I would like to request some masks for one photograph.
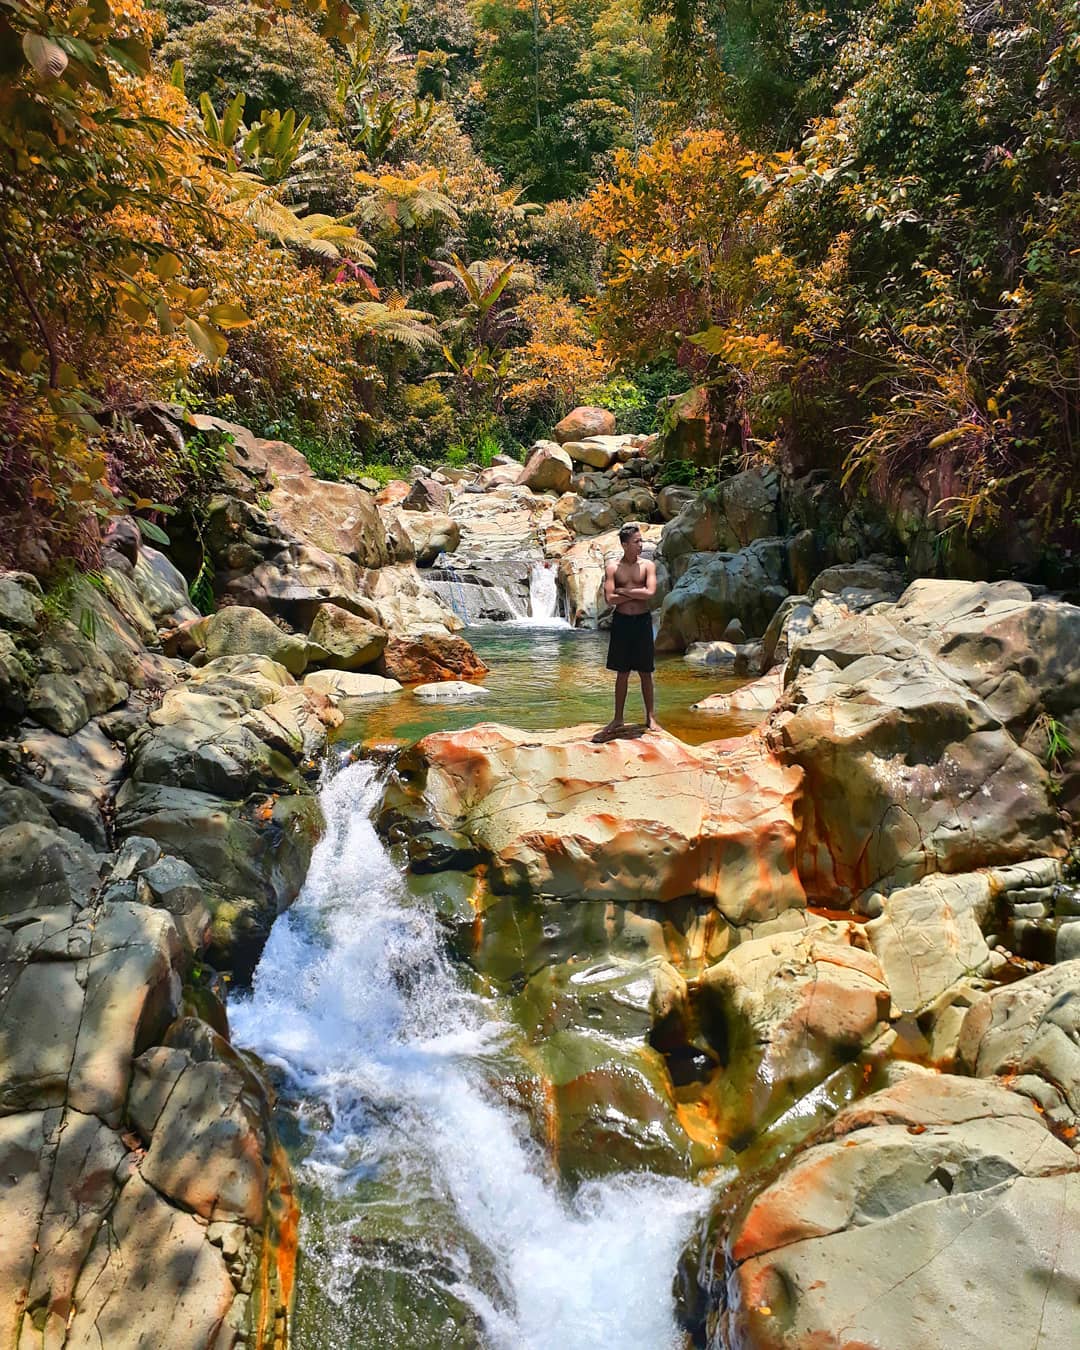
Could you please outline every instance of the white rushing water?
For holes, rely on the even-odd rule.
[[[534,626],[559,627],[569,627],[567,620],[559,614],[559,599],[557,570],[554,564],[549,562],[533,562],[529,576],[529,613],[527,617],[516,621]]]
[[[361,1175],[417,1179],[449,1202],[459,1223],[489,1254],[497,1285],[481,1290],[464,1255],[458,1264],[451,1291],[478,1314],[489,1347],[503,1350],[665,1350],[677,1342],[670,1291],[678,1254],[704,1198],[697,1188],[670,1179],[624,1176],[585,1184],[571,1202],[557,1192],[517,1115],[496,1097],[490,1085],[492,1056],[510,1033],[485,1002],[465,991],[441,953],[437,923],[432,913],[409,900],[403,881],[369,821],[381,788],[372,764],[350,763],[328,778],[321,793],[327,824],[298,904],[276,921],[256,974],[252,996],[229,1007],[235,1040],[284,1070],[290,1092],[318,1111],[320,1124],[303,1167],[305,1179],[330,1197],[349,1195]],[[358,1259],[342,1234],[341,1250],[318,1275],[329,1299],[348,1298],[348,1266]]]

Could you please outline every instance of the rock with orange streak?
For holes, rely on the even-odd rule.
[[[428,736],[417,745],[409,761],[424,783],[427,801],[446,828],[466,833],[491,859],[489,879],[493,889],[575,898],[668,901],[689,897],[711,900],[729,920],[739,923],[758,921],[804,905],[803,891],[794,866],[795,829],[793,811],[801,776],[798,770],[782,767],[757,737],[691,747],[663,734],[593,743],[594,727],[573,727],[551,732],[533,732],[484,723],[471,729]]]
[[[1068,1344],[1074,1327],[1080,1185],[1075,1155],[1048,1131],[1044,1121],[1024,1098],[992,1084],[913,1070],[904,1079],[842,1112],[815,1145],[802,1151],[737,1215],[712,1263],[727,1270],[727,1295],[720,1319],[724,1344],[762,1348],[889,1346],[891,1350],[927,1350],[964,1345],[1027,1346],[1041,1324],[1047,1345]]]

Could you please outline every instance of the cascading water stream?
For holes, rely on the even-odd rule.
[[[253,993],[230,1008],[235,1040],[278,1068],[309,1127],[301,1178],[335,1213],[312,1275],[330,1312],[345,1309],[366,1251],[363,1229],[347,1201],[363,1187],[397,1188],[397,1203],[437,1197],[460,1234],[433,1280],[472,1311],[483,1345],[501,1350],[665,1350],[677,1342],[670,1290],[678,1253],[704,1197],[688,1183],[637,1174],[586,1182],[570,1201],[559,1194],[519,1115],[497,1097],[490,1083],[512,1034],[494,1005],[467,991],[444,955],[435,912],[412,899],[369,819],[381,791],[376,768],[360,761],[328,775],[321,795],[327,824],[299,902],[276,922],[255,976]],[[379,1323],[380,1309],[366,1306],[340,1322],[348,1331],[321,1333],[317,1344],[348,1350],[370,1345],[395,1350],[418,1343]],[[455,1337],[438,1344],[475,1344]]]
[[[563,627],[569,626],[565,618],[559,614],[559,595],[557,570],[553,564],[546,562],[533,562],[529,576],[529,614],[527,619],[517,622],[526,622],[534,626]]]

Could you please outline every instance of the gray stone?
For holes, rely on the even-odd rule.
[[[302,674],[306,664],[306,645],[303,638],[284,633],[261,611],[247,606],[237,605],[220,610],[211,617],[207,623],[205,649],[209,658],[232,655],[253,654],[264,655],[285,667],[293,675]]]
[[[698,554],[691,557],[689,566],[678,579],[662,605],[656,643],[659,651],[683,651],[693,642],[720,640],[733,619],[738,619],[747,634],[756,637],[764,632],[777,607],[788,593],[784,580],[785,559],[781,541],[761,540],[735,554]]]
[[[100,885],[99,860],[79,839],[66,830],[58,830],[50,821],[49,825],[21,822],[0,828],[0,914],[12,914],[23,910],[73,904],[80,907],[90,902]]]
[[[41,600],[41,590],[37,580],[25,573],[0,573],[0,626],[18,633],[33,634],[39,632],[44,620],[44,610]]]
[[[173,856],[162,856],[143,871],[141,877],[150,894],[152,903],[170,914],[187,949],[193,953],[200,953],[209,942],[211,918],[205,891],[198,874],[190,864]]]
[[[170,916],[140,905],[114,904],[37,943],[25,961],[9,954],[0,981],[0,1060],[6,1067],[0,1094],[0,1113],[66,1104],[117,1126],[127,1091],[131,1057],[158,1037],[180,1008],[180,943]]]
[[[386,630],[368,622],[367,620],[331,604],[321,607],[313,621],[309,635],[311,641],[321,647],[326,654],[319,657],[319,663],[347,671],[354,671],[370,665],[381,656],[388,638]]]

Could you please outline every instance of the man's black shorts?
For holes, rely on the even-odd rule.
[[[654,668],[654,647],[652,617],[650,613],[628,615],[616,611],[612,620],[606,665],[608,669],[618,672],[652,672]]]

